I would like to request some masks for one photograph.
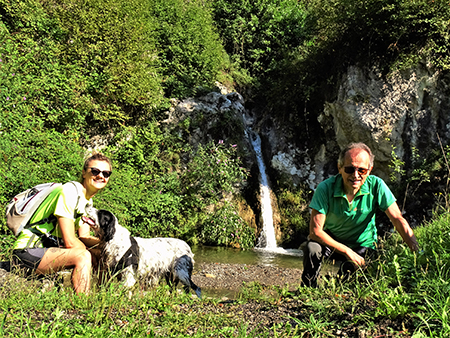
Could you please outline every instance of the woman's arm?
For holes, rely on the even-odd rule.
[[[73,248],[79,248],[86,249],[86,246],[76,237],[75,232],[75,228],[74,221],[71,219],[63,217],[57,217],[57,221],[60,228],[65,247],[70,249]]]
[[[86,247],[90,248],[97,247],[100,242],[100,239],[91,235],[90,233],[90,229],[89,225],[83,222],[80,222],[80,226],[78,230],[78,235],[79,239],[83,242]]]

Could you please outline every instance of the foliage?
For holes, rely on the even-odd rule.
[[[208,3],[202,0],[187,1],[183,0],[151,0],[149,5],[150,14],[157,20],[158,24],[156,28],[158,56],[161,64],[161,74],[163,78],[166,97],[182,97],[194,94],[198,86],[212,87],[224,65],[224,51],[213,23]]]
[[[311,18],[316,24],[314,34],[317,38],[314,45],[321,48],[340,45],[340,49],[336,51],[339,56],[352,55],[352,58],[346,62],[349,63],[370,58],[388,58],[402,55],[413,55],[419,52],[423,57],[432,55],[434,60],[448,64],[443,58],[442,54],[446,49],[448,33],[442,26],[442,22],[448,20],[450,10],[446,1],[431,1],[427,0],[413,1],[385,0],[381,1],[371,0],[360,1],[346,0],[336,0],[332,1],[317,0],[310,2],[308,7]],[[442,49],[433,51],[434,45],[441,45]],[[350,49],[354,52],[349,53]]]
[[[96,206],[112,210],[125,226],[129,227],[136,236],[175,236],[196,242],[200,237],[197,231],[206,215],[205,208],[233,191],[245,176],[233,148],[212,150],[213,161],[224,161],[214,165],[215,172],[199,177],[201,160],[207,161],[207,146],[196,155],[179,135],[159,128],[155,112],[165,106],[164,90],[169,95],[186,95],[194,92],[196,86],[212,86],[222,67],[224,52],[214,28],[208,5],[198,1],[97,0],[84,3],[77,1],[14,1],[0,0],[0,103],[1,160],[0,203],[2,207],[15,194],[43,181],[66,181],[77,178],[86,151],[79,145],[89,143],[90,135],[95,135],[101,141],[110,144],[101,151],[113,159],[114,173],[107,188],[96,196]],[[192,156],[194,160],[187,171],[180,167],[180,156]],[[215,194],[205,191],[204,187],[214,188]],[[4,237],[5,242],[11,242],[11,237]]]
[[[57,56],[59,52],[54,40],[44,34],[38,41],[24,30],[10,32],[4,22],[0,22],[0,101],[2,105],[2,114],[17,114],[17,121],[40,118],[44,123],[44,127],[62,132],[67,132],[69,128],[74,137],[78,137],[76,126],[84,123],[84,113],[77,107],[81,102],[77,101],[76,89],[81,76],[79,69],[75,66],[64,64]],[[9,124],[2,127],[6,128],[14,126]],[[14,123],[11,119],[10,123]]]
[[[185,190],[185,194],[189,196],[192,200],[191,204],[202,208],[219,201],[235,190],[240,185],[245,184],[247,173],[245,168],[241,167],[241,160],[238,156],[238,150],[236,145],[225,146],[223,139],[216,144],[211,142],[205,146],[200,144],[187,165],[187,169],[180,179]]]
[[[21,120],[21,112],[29,106],[19,104],[15,106],[11,105],[11,111],[3,112],[0,133],[0,204],[3,210],[6,203],[14,196],[20,192],[40,183],[47,182],[60,182],[64,183],[71,180],[77,180],[83,163],[84,151],[79,145],[71,140],[70,136],[64,135],[53,130],[49,130],[42,127],[42,122],[38,120]],[[1,224],[5,223],[4,212],[0,216]]]
[[[162,96],[161,80],[158,68],[157,51],[155,45],[155,37],[153,33],[157,24],[148,11],[148,1],[140,0],[131,1],[113,0],[97,0],[86,3],[78,1],[46,1],[42,4],[49,16],[55,17],[62,32],[58,40],[63,57],[67,63],[76,65],[83,69],[84,80],[81,84],[83,89],[80,95],[88,95],[87,107],[99,121],[115,118],[123,120],[145,110],[150,113],[151,107],[161,104]]]
[[[254,233],[238,214],[234,206],[228,203],[221,203],[223,199],[229,198],[239,187],[245,184],[247,173],[245,168],[241,167],[241,159],[237,156],[238,150],[236,145],[225,145],[222,139],[216,144],[211,142],[205,146],[199,145],[187,167],[187,169],[180,178],[184,191],[186,207],[195,210],[203,211],[204,215],[199,226],[199,232],[201,236],[201,242],[209,245],[230,246],[236,246],[246,249],[254,247],[255,243]]]
[[[213,212],[208,214],[201,227],[202,244],[203,243],[207,245],[236,247],[243,249],[250,249],[254,248],[256,239],[254,231],[248,226],[238,214],[238,213],[233,205],[229,203],[226,203]]]
[[[367,270],[357,272],[353,279],[344,283],[333,277],[323,278],[317,289],[298,286],[294,289],[266,286],[263,280],[245,283],[230,305],[213,296],[200,299],[176,292],[171,293],[165,284],[144,292],[138,288],[130,291],[114,281],[100,287],[94,286],[89,296],[78,296],[71,289],[51,287],[53,281],[50,276],[45,288],[41,281],[31,281],[15,277],[13,282],[5,282],[0,289],[0,334],[6,337],[21,335],[28,337],[63,336],[111,335],[111,331],[120,336],[184,336],[188,333],[197,337],[221,336],[226,337],[318,337],[335,336],[357,331],[369,336],[385,335],[394,337],[446,337],[450,332],[448,313],[450,302],[449,265],[450,246],[446,238],[450,230],[450,220],[448,215],[442,215],[426,226],[414,229],[422,251],[414,253],[404,246],[398,234],[381,243],[379,259],[372,263]],[[245,325],[248,321],[240,316],[243,310],[246,315],[258,317],[267,314],[254,331],[250,331]],[[275,323],[270,315],[271,311],[275,313],[281,308],[290,310],[290,316]],[[259,311],[253,314],[252,309]]]
[[[0,5],[1,19],[0,40],[0,53],[2,57],[2,75],[10,74],[7,82],[1,82],[3,92],[13,103],[26,96],[35,114],[46,120],[46,127],[62,131],[91,126],[94,122],[101,133],[104,128],[118,127],[118,123],[128,122],[132,123],[156,114],[157,110],[167,106],[166,96],[191,94],[196,86],[211,86],[218,77],[223,65],[224,53],[212,24],[209,7],[199,2],[174,1],[170,3],[150,0],[98,0],[85,3],[78,1],[48,1],[32,0],[26,2],[1,0]]]
[[[409,160],[407,166],[392,150],[392,155],[390,167],[391,171],[391,182],[395,183],[395,195],[399,197],[399,200],[403,200],[403,205],[399,205],[403,209],[407,208],[407,213],[411,216],[417,214],[422,218],[424,214],[433,215],[447,212],[450,208],[449,199],[449,175],[450,171],[448,163],[448,158],[450,158],[450,147],[441,145],[440,149],[430,150],[421,155],[415,147],[411,147],[411,153],[406,156]],[[424,205],[426,209],[422,209]]]
[[[306,11],[302,3],[295,0],[257,0],[253,1],[237,0],[221,0],[212,2],[214,10],[214,19],[224,43],[225,48],[231,59],[231,63],[238,65],[238,69],[247,70],[252,77],[259,78],[272,71],[276,71],[290,52],[300,44],[306,35],[305,28]]]
[[[307,192],[302,188],[299,187],[295,188],[283,188],[277,191],[277,200],[281,218],[281,231],[284,237],[283,242],[286,246],[299,246],[299,241],[306,238],[309,232],[309,213],[308,202],[309,198]]]
[[[245,248],[254,247],[254,236],[252,230],[242,220],[231,205],[218,203],[227,196],[234,193],[236,188],[245,183],[246,171],[241,166],[236,147],[224,145],[222,141],[216,145],[212,142],[205,146],[200,145],[196,151],[190,151],[192,159],[183,171],[172,161],[163,161],[164,157],[172,159],[174,154],[189,150],[183,146],[180,140],[172,139],[152,122],[136,130],[130,129],[118,138],[127,139],[124,144],[118,141],[116,147],[109,150],[117,163],[110,184],[96,199],[96,205],[113,211],[123,225],[130,229],[133,235],[144,237],[166,236],[183,238],[193,243],[204,243],[225,246],[235,245]],[[210,225],[212,220],[216,229],[227,228],[226,237],[216,237]],[[211,231],[205,231],[203,224],[208,224]],[[214,215],[210,213],[210,207],[215,209]]]
[[[450,286],[448,282],[450,271],[447,262],[450,255],[450,246],[445,237],[450,231],[450,221],[448,215],[441,215],[429,224],[415,229],[415,233],[420,245],[420,251],[414,254],[401,242],[401,238],[397,235],[393,236],[381,245],[382,258],[373,268],[374,278],[382,278],[380,286],[387,289],[384,293],[378,297],[380,315],[388,315],[392,317],[404,316],[413,312],[420,313],[417,315],[423,329],[430,332],[449,332],[450,328],[446,314],[448,308],[448,291]],[[440,294],[447,296],[440,298]]]

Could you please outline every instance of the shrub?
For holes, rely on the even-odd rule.
[[[161,104],[162,97],[161,82],[158,71],[158,63],[154,32],[156,25],[155,19],[149,13],[149,1],[141,0],[126,1],[118,0],[95,0],[87,3],[68,1],[50,1],[45,3],[45,7],[48,11],[49,15],[57,17],[61,27],[64,27],[65,41],[61,41],[61,47],[68,62],[84,67],[84,73],[87,77],[84,90],[89,94],[95,117],[100,120],[122,115],[134,116]],[[95,114],[98,110],[102,110],[102,115]]]
[[[288,55],[301,44],[306,35],[305,25],[306,11],[303,5],[296,0],[257,0],[253,1],[237,0],[221,0],[212,2],[214,10],[214,20],[217,25],[226,50],[231,58],[231,62],[239,65],[239,67],[248,70],[252,76],[258,78],[272,71],[276,70]]]
[[[0,152],[0,206],[3,211],[7,202],[15,195],[37,184],[47,182],[59,182],[64,183],[71,180],[77,180],[82,169],[84,154],[84,150],[68,136],[64,135],[53,130],[46,130],[42,128],[42,122],[37,119],[33,121],[21,120],[20,105],[17,110],[10,113],[3,112],[3,119],[1,123]],[[5,215],[2,211],[0,218],[1,229],[0,234],[13,235],[5,226]]]
[[[256,239],[254,231],[248,226],[238,214],[235,207],[229,203],[224,204],[211,213],[208,213],[208,217],[204,221],[201,227],[201,242],[208,245],[221,246],[229,246],[244,249],[250,249],[254,248]]]
[[[207,2],[200,0],[189,1],[179,0],[153,0],[149,6],[150,14],[157,19],[157,45],[159,58],[161,62],[161,73],[164,79],[165,94],[169,97],[185,97],[195,93],[195,88],[199,86],[212,87],[224,65],[225,55],[217,33],[215,30],[211,15],[211,10]]]
[[[246,169],[241,166],[241,160],[238,156],[238,150],[236,145],[225,146],[222,139],[216,144],[211,142],[205,146],[199,145],[191,160],[188,164],[187,169],[180,178],[182,182],[184,193],[188,198],[190,206],[202,209],[207,206],[216,203],[236,191],[241,185],[245,184],[247,173]]]
[[[253,231],[238,214],[235,206],[228,202],[222,202],[228,199],[246,183],[247,171],[241,167],[241,159],[237,156],[238,150],[236,145],[227,146],[220,139],[217,144],[211,142],[205,146],[200,145],[188,165],[187,169],[181,177],[182,185],[184,192],[186,207],[201,212],[199,231],[199,239],[202,243],[211,245],[240,247],[244,249],[255,247],[255,236]]]
[[[181,141],[167,135],[154,123],[149,123],[137,129],[131,128],[116,137],[114,146],[109,147],[108,151],[114,159],[114,172],[110,182],[103,192],[96,196],[96,205],[110,210],[115,213],[121,224],[127,227],[133,235],[145,237],[166,236],[183,238],[193,243],[214,243],[218,245],[239,245],[246,248],[255,243],[251,235],[252,231],[235,212],[231,205],[219,203],[237,191],[245,182],[246,170],[242,168],[240,159],[237,155],[237,147],[233,145],[227,146],[221,140],[217,145],[212,142],[205,146],[199,145],[198,149],[190,154],[192,159],[183,170],[172,159],[184,156],[189,147],[183,145]],[[234,241],[226,241],[204,231],[202,224],[215,219],[215,226],[228,228],[227,236],[232,238],[231,231],[241,233]],[[217,209],[216,216],[210,214],[211,207]]]
[[[51,24],[42,18],[36,22],[28,22],[30,26],[36,25],[41,28],[44,32],[39,31],[35,34],[42,34],[38,40],[34,36],[34,29],[24,28],[14,32],[14,25],[7,26],[2,22],[0,22],[0,72],[0,98],[2,105],[2,114],[18,114],[21,120],[34,119],[39,118],[45,128],[54,129],[61,132],[67,132],[70,128],[75,138],[79,136],[76,126],[84,125],[85,113],[80,110],[76,103],[77,91],[79,81],[83,78],[77,67],[69,66],[57,57],[59,50],[57,44],[46,32],[44,23],[48,25]],[[11,128],[5,124],[4,128]],[[28,30],[32,30],[31,34]]]
[[[281,231],[283,235],[283,242],[285,246],[290,247],[290,246],[297,247],[301,244],[299,241],[306,238],[309,232],[309,221],[310,215],[308,205],[309,198],[307,192],[299,188],[290,187],[290,189],[284,188],[277,192],[277,200],[281,218]]]

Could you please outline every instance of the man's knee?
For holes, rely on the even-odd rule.
[[[306,248],[308,253],[310,256],[314,256],[320,258],[322,257],[322,253],[323,249],[321,245],[317,242],[312,241],[308,241]]]
[[[304,270],[302,274],[302,282],[304,286],[315,287],[317,286],[317,280],[321,267],[322,258],[323,254],[323,247],[317,242],[312,241],[308,241],[303,247],[304,255]]]

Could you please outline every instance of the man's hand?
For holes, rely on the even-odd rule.
[[[335,240],[323,230],[324,225],[326,217],[326,215],[320,213],[316,210],[312,209],[311,219],[310,226],[310,233],[309,235],[311,239],[324,245],[325,245],[341,254],[345,255],[356,267],[362,267],[366,264],[364,258],[359,255],[347,246]]]
[[[348,259],[354,264],[356,268],[365,266],[365,262],[364,258],[359,255],[351,249],[349,248],[347,252],[345,254]]]
[[[401,212],[396,202],[394,202],[385,212],[391,221],[395,228],[399,233],[404,241],[409,247],[413,251],[419,251],[419,246],[416,238],[413,231],[408,223],[403,217]]]

